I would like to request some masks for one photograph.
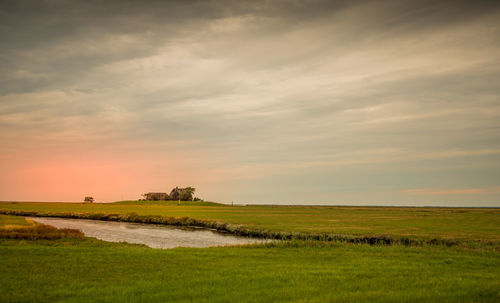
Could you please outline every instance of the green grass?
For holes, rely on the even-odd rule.
[[[46,239],[51,240],[71,237],[72,238],[82,238],[85,236],[81,231],[73,229],[59,229],[54,227],[36,223],[36,222],[20,217],[0,215],[0,239],[16,239],[31,240]]]
[[[6,228],[10,226],[28,226],[33,225],[34,222],[27,221],[26,219],[22,217],[14,216],[0,215],[0,228]]]
[[[291,206],[232,206],[218,204],[186,205],[179,206],[164,202],[144,202],[130,201],[107,204],[57,203],[0,203],[0,209],[45,212],[105,213],[124,214],[135,212],[140,215],[159,215],[169,217],[185,217],[222,222],[240,225],[251,228],[291,232],[314,233],[329,233],[362,236],[370,236],[383,234],[399,237],[434,238],[500,242],[500,209],[446,208],[360,207]]]
[[[95,301],[106,302],[367,302],[499,302],[499,254],[477,250],[454,249],[443,247],[419,247],[351,245],[342,244],[318,245],[235,247],[200,249],[181,248],[170,250],[158,250],[132,245],[109,243],[88,239],[80,240],[71,239],[52,241],[24,241],[0,240],[0,302],[35,302],[91,302]]]
[[[500,253],[497,245],[454,246],[434,245],[411,246],[395,245],[373,245],[315,241],[305,242],[296,241],[244,247],[194,248],[180,248],[169,250],[151,249],[140,245],[109,243],[87,238],[64,237],[54,240],[26,240],[0,239],[0,302],[243,302],[500,302]],[[133,211],[141,215],[184,216],[241,224],[251,227],[287,231],[314,232],[340,232],[353,235],[403,235],[408,232],[415,237],[443,237],[479,241],[497,241],[499,237],[499,209],[393,208],[346,207],[295,207],[200,205],[178,206],[156,202],[140,204],[129,202],[110,204],[0,203],[0,209],[46,212],[107,213],[127,214]],[[31,224],[20,217],[0,215],[0,227]]]
[[[223,204],[215,202],[199,201],[140,201],[134,200],[136,201],[120,201],[114,202],[111,204],[118,205],[155,205],[164,206],[166,205],[175,206],[226,206]]]

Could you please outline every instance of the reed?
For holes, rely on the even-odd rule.
[[[34,240],[54,240],[64,238],[83,238],[84,234],[80,231],[75,229],[60,229],[47,225],[37,224],[37,225],[22,227],[14,227],[0,228],[0,239],[11,239]]]
[[[294,232],[274,231],[263,229],[250,228],[239,225],[228,224],[222,222],[197,219],[186,217],[177,218],[158,215],[140,215],[134,212],[125,214],[103,213],[50,212],[29,211],[0,209],[0,214],[22,216],[67,218],[112,221],[153,224],[167,225],[183,227],[195,227],[213,230],[219,232],[245,237],[281,240],[321,241],[330,242],[336,242],[377,245],[398,245],[411,246],[434,245],[454,246],[459,245],[466,245],[470,246],[476,244],[493,246],[497,244],[492,242],[475,243],[475,241],[466,241],[454,239],[433,238],[429,239],[423,239],[403,237],[396,237],[388,235],[366,236],[361,236],[325,233],[310,233]]]

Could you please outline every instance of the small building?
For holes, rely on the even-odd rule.
[[[190,187],[182,188],[178,187],[174,187],[176,188],[173,188],[169,195],[169,199],[172,200],[192,201],[193,199],[193,194],[195,190],[194,188]]]
[[[182,190],[182,188],[176,187],[171,190],[173,191],[171,191],[169,196],[171,200],[179,200],[180,198],[180,194]]]
[[[89,203],[93,203],[94,202],[94,198],[91,196],[85,196],[84,201],[85,202]]]
[[[145,200],[150,201],[162,201],[170,199],[166,192],[149,192],[145,194],[144,195]]]

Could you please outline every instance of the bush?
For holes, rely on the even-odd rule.
[[[83,238],[84,234],[80,231],[75,229],[59,229],[51,226],[45,225],[34,225],[34,226],[14,228],[4,229],[6,228],[0,228],[0,238],[9,239],[37,240],[43,239],[50,240],[65,238],[69,237],[72,238]]]

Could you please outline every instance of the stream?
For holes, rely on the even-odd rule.
[[[144,224],[137,223],[76,219],[37,217],[30,217],[31,220],[58,228],[68,228],[81,230],[87,237],[91,237],[110,242],[124,242],[142,244],[154,248],[168,249],[179,247],[208,247],[265,243],[270,240],[240,237],[236,236],[223,234],[208,230],[183,228],[164,225]]]

